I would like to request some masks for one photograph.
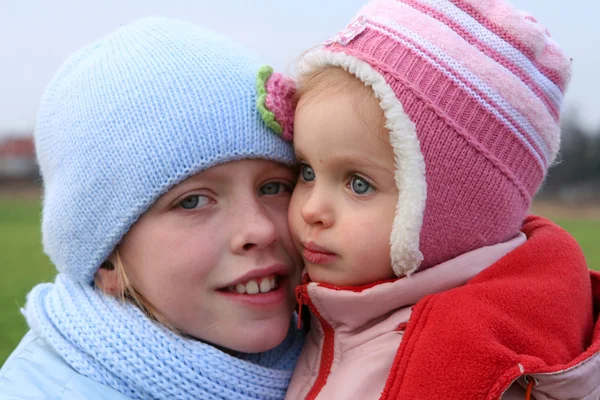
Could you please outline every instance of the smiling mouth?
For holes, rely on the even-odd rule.
[[[245,282],[239,283],[235,285],[224,288],[223,291],[231,293],[254,295],[268,293],[276,290],[279,286],[280,277],[276,275],[271,275],[256,279],[251,279]]]

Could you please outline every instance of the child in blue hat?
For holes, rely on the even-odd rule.
[[[294,303],[293,289],[298,282],[301,260],[292,243],[287,224],[287,209],[296,174],[289,166],[295,159],[290,145],[271,133],[257,106],[257,75],[261,66],[247,51],[206,29],[184,22],[152,18],[134,22],[76,52],[65,62],[47,88],[40,105],[35,132],[36,151],[44,185],[42,227],[43,248],[59,271],[54,283],[39,284],[29,293],[23,313],[31,329],[0,371],[0,397],[83,399],[282,399],[304,338],[291,322]]]

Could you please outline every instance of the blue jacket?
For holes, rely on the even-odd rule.
[[[24,337],[16,349],[10,356],[0,370],[0,400],[94,400],[98,399],[113,400],[129,400],[131,399],[109,387],[81,375],[74,370],[36,334],[30,331]]]

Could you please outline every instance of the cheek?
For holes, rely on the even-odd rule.
[[[274,224],[277,230],[279,239],[282,245],[285,250],[291,257],[295,258],[296,252],[295,247],[293,244],[292,237],[290,229],[291,228],[291,224],[288,218],[289,214],[288,212],[291,207],[291,203],[287,203],[286,207],[278,208],[274,208],[270,209],[269,213],[269,217]]]
[[[394,277],[391,261],[390,239],[391,223],[388,229],[386,221],[380,220],[378,224],[374,222],[364,226],[354,228],[352,232],[356,233],[352,237],[348,237],[346,243],[353,252],[353,256],[354,262],[350,263],[353,269],[353,274],[355,274],[361,284]],[[357,247],[355,243],[361,243]]]
[[[165,225],[157,229],[146,229],[134,232],[124,243],[122,256],[130,279],[133,285],[144,294],[150,297],[163,293],[177,292],[177,288],[193,285],[205,280],[213,268],[218,264],[224,243],[223,235],[218,226],[214,226],[209,229],[196,229],[192,227],[176,228]]]
[[[372,263],[374,259],[381,260],[390,260],[390,243],[393,220],[393,212],[391,216],[384,212],[376,211],[368,214],[360,219],[353,218],[349,225],[344,229],[347,244],[357,252],[361,262]],[[360,242],[360,246],[355,245]]]
[[[306,199],[306,194],[304,190],[300,188],[296,188],[292,194],[289,207],[288,213],[288,217],[289,225],[292,236],[296,236],[304,222],[301,213],[303,204],[305,204]]]

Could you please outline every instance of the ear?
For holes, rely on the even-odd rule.
[[[276,133],[282,136],[285,140],[292,141],[293,137],[293,126],[295,110],[296,106],[295,101],[296,86],[292,79],[279,73],[274,73],[270,66],[263,66],[259,71],[257,77],[257,93],[258,91],[257,103],[258,109],[264,122]]]
[[[106,293],[113,295],[117,295],[121,293],[121,289],[118,274],[118,270],[108,262],[104,262],[98,270],[95,275],[95,279],[94,279],[96,286]],[[108,263],[112,268],[106,266]]]

